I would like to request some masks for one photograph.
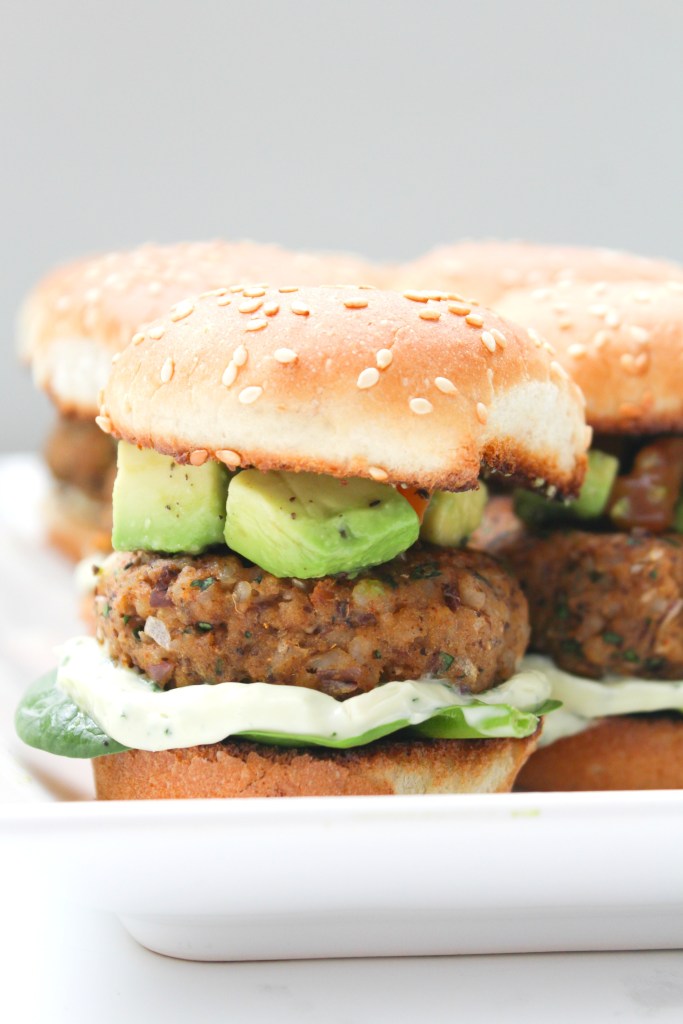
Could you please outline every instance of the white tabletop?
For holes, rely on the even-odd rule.
[[[122,1021],[163,1020],[165,1024],[198,1020],[280,1024],[382,1022],[510,1022],[569,1024],[580,1022],[680,1022],[683,1018],[683,954],[679,952],[586,953],[395,959],[292,961],[254,963],[208,964],[174,960],[148,952],[136,944],[113,916],[61,907],[32,905],[23,886],[3,893],[2,931],[0,935],[0,1019],[25,1024],[71,1024],[82,1021],[117,1024]]]

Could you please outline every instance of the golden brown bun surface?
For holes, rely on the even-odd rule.
[[[683,267],[671,262],[641,257],[630,253],[606,249],[538,244],[520,241],[483,240],[462,242],[437,248],[396,269],[394,287],[441,288],[459,292],[465,297],[495,306],[509,289],[530,288],[571,280],[593,282],[635,279],[659,280],[671,277],[683,281]]]
[[[582,732],[559,740],[536,751],[523,768],[517,780],[515,789],[532,791],[583,791],[606,790],[683,789],[683,716],[649,714],[638,716],[622,716],[600,719],[597,724]]]
[[[583,390],[586,400],[586,419],[598,431],[612,433],[653,433],[683,430],[683,281],[670,280],[588,284],[584,283],[562,284],[555,287],[509,293],[497,304],[501,312],[546,338],[555,348],[557,357]]]
[[[48,392],[62,411],[94,416],[97,412],[97,397],[106,380],[112,355],[127,345],[138,326],[156,318],[177,301],[204,290],[238,282],[259,281],[294,282],[316,284],[357,281],[370,284],[381,284],[385,271],[362,258],[339,253],[314,254],[291,252],[279,246],[248,241],[236,242],[216,241],[162,245],[145,245],[135,249],[86,258],[59,268],[44,278],[28,296],[19,317],[19,348],[24,358],[31,363],[37,385]]]
[[[532,343],[527,334],[489,310],[450,303],[447,298],[404,295],[352,286],[288,290],[256,287],[204,295],[176,306],[166,317],[140,333],[114,363],[98,424],[130,442],[197,463],[214,456],[229,465],[316,472],[454,490],[475,487],[482,463],[519,478],[541,478],[563,492],[573,491],[582,476],[587,442],[581,394],[543,344]]]
[[[359,795],[509,792],[520,767],[536,746],[538,733],[525,739],[456,740],[382,740],[365,747],[344,751],[282,748],[241,741],[154,753],[133,750],[93,760],[98,799],[144,799]]]

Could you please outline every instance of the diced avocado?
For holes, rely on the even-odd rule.
[[[113,494],[113,526],[112,543],[115,550],[145,550],[196,554],[214,544],[224,544],[225,511],[229,474],[222,464],[210,461],[201,466],[182,465],[154,450],[142,449],[121,441],[118,446],[117,473]]]
[[[519,490],[515,490],[514,505],[516,514],[528,525],[534,527],[548,526],[574,519],[592,519],[600,517],[605,511],[619,468],[619,460],[613,456],[598,450],[591,450],[588,454],[588,469],[579,496],[576,500],[562,503],[551,500],[538,493]]]
[[[679,532],[683,533],[683,497],[679,499],[675,508],[674,516],[673,529]]]
[[[619,468],[619,460],[614,456],[598,450],[591,450],[588,454],[588,466],[586,475],[578,498],[569,505],[573,513],[582,519],[596,518],[602,515],[606,508]]]
[[[353,572],[367,566],[384,563],[412,545],[419,535],[419,519],[410,504],[391,486],[355,478],[345,480],[309,473],[245,471],[237,474],[231,481],[228,493],[225,536],[228,546],[277,577],[313,578],[343,572]]]
[[[421,539],[442,547],[455,547],[465,541],[480,524],[488,497],[487,487],[481,481],[478,490],[460,492],[435,492],[425,512],[420,534]]]

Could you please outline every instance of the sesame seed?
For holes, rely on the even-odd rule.
[[[138,332],[133,336],[132,341],[132,345],[136,346],[142,343],[145,339],[145,333]]]
[[[484,425],[487,423],[488,415],[488,411],[486,406],[481,402],[476,403],[476,413],[477,417],[482,425]]]
[[[585,450],[589,449],[592,443],[593,437],[593,428],[590,426],[586,426],[584,429],[584,444]]]
[[[274,355],[275,360],[283,364],[287,364],[295,362],[298,358],[297,353],[292,349],[283,347],[275,350]]]
[[[452,313],[459,316],[466,316],[471,313],[471,306],[465,303],[456,301],[454,302],[449,302],[447,306],[448,310]]]
[[[593,315],[601,318],[606,316],[608,312],[608,307],[603,304],[594,304],[588,307],[588,312]]]
[[[230,296],[226,294],[221,296],[217,298],[217,305],[223,307],[230,305],[232,300]]]
[[[248,357],[247,351],[244,345],[239,345],[235,350],[233,354],[232,360],[237,367],[241,367],[246,364]]]
[[[553,360],[550,364],[550,373],[551,377],[554,376],[564,381],[568,380],[569,378],[568,374],[559,362]]]
[[[473,313],[469,313],[465,318],[467,323],[472,326],[482,327],[484,323],[483,317],[478,314]]]
[[[162,384],[168,383],[174,375],[174,362],[172,358],[168,357],[163,364],[160,373],[160,379]]]
[[[488,350],[492,355],[496,350],[496,341],[491,332],[487,331],[483,331],[481,335],[481,340],[483,344]]]
[[[652,297],[652,293],[649,291],[641,289],[638,289],[634,291],[633,297],[635,301],[642,303],[646,303],[651,301]]]
[[[85,302],[90,303],[94,303],[98,302],[101,296],[101,292],[99,288],[94,287],[87,290],[84,295]]]
[[[643,374],[647,369],[649,362],[649,356],[647,352],[642,352],[635,356],[630,353],[624,353],[620,358],[621,365],[625,372],[635,376]]]
[[[538,288],[533,291],[531,296],[534,300],[539,301],[543,301],[549,297],[551,293],[549,288]]]
[[[172,308],[170,316],[171,320],[175,322],[179,321],[189,316],[194,310],[194,304],[190,300],[186,300],[178,303]]]
[[[165,325],[155,325],[149,329],[148,333],[150,338],[154,340],[160,340],[163,336],[165,332]]]
[[[298,286],[282,286],[277,290],[281,293],[293,293],[299,291]]]
[[[262,317],[253,317],[245,326],[245,330],[250,331],[257,331],[263,329],[268,326],[268,320]]]
[[[413,290],[407,290],[403,292],[403,296],[409,300],[422,303],[426,303],[428,300],[428,296],[421,291]]]
[[[234,294],[242,293],[244,291],[244,287],[240,285],[234,285],[230,287],[230,292]]]
[[[640,343],[644,344],[650,341],[651,337],[650,332],[646,329],[637,325],[629,325],[629,331],[634,340]]]
[[[162,290],[162,284],[157,281],[152,281],[147,284],[148,292],[152,295],[158,295]]]
[[[189,457],[190,464],[197,467],[202,465],[208,460],[208,451],[204,449],[199,449],[192,452]]]
[[[567,354],[572,358],[581,358],[586,354],[587,350],[585,346],[581,344],[571,344],[567,349]]]
[[[100,415],[96,417],[95,422],[100,429],[105,433],[110,434],[112,431],[112,425],[111,421],[107,415]]]
[[[377,384],[380,378],[379,370],[374,367],[367,367],[359,375],[357,381],[357,387],[360,389],[367,389]]]
[[[527,334],[530,339],[537,348],[542,348],[543,342],[539,334],[532,326],[527,329]]]
[[[393,360],[393,354],[391,350],[386,348],[384,348],[377,351],[376,356],[376,362],[379,369],[385,369],[389,367]]]
[[[263,311],[264,315],[269,317],[278,314],[280,307],[278,302],[272,301],[264,304]]]
[[[496,328],[491,328],[490,332],[489,332],[501,349],[505,349],[507,345],[507,340],[505,335],[501,331]]]
[[[233,450],[229,449],[222,449],[215,452],[217,458],[226,465],[231,468],[235,468],[239,466],[241,462],[241,456]]]
[[[226,387],[230,387],[234,382],[237,376],[238,369],[234,361],[231,361],[226,368],[221,379],[222,384]]]
[[[457,393],[457,388],[449,378],[439,376],[435,378],[434,383],[438,390],[445,394],[451,395]]]
[[[387,471],[379,467],[374,466],[370,466],[368,469],[368,473],[370,477],[374,480],[378,482],[383,482],[388,479],[388,475]]]
[[[427,399],[420,397],[410,399],[409,403],[409,407],[412,412],[418,415],[422,415],[430,413],[433,411],[432,403]]]
[[[246,314],[256,312],[263,304],[262,299],[256,298],[249,299],[239,302],[238,308],[239,312]]]
[[[241,404],[252,404],[260,397],[263,392],[263,388],[260,386],[248,386],[242,390],[238,396]]]
[[[368,307],[368,300],[359,296],[358,298],[349,298],[344,301],[344,306],[349,309],[360,309]]]
[[[493,388],[494,372],[492,368],[488,367],[486,373],[487,371],[487,378],[489,382],[490,387]]]
[[[618,313],[614,310],[610,310],[607,314],[605,318],[605,326],[615,328],[619,326],[621,321]]]
[[[418,315],[421,319],[429,321],[439,321],[441,314],[439,310],[431,307],[427,307],[420,310]]]
[[[303,303],[299,302],[292,302],[290,307],[292,312],[298,315],[307,316],[310,314],[310,308]]]
[[[121,357],[121,353],[117,352],[112,356],[111,360],[111,364],[114,365],[118,362]]]
[[[245,297],[256,298],[266,295],[265,289],[261,287],[252,287],[250,288],[244,288],[243,293]]]
[[[611,335],[608,331],[604,330],[600,330],[594,335],[593,340],[593,344],[595,348],[600,349],[611,339]]]

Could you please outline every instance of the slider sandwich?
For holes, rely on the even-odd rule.
[[[480,518],[486,491],[478,484],[481,467],[521,482],[543,479],[560,494],[576,495],[584,473],[587,438],[581,396],[562,368],[515,326],[485,309],[472,307],[467,315],[446,296],[389,293],[361,287],[220,287],[175,307],[175,311],[138,332],[113,366],[97,422],[118,443],[118,468],[113,497],[113,553],[98,571],[94,596],[98,636],[66,642],[56,670],[30,690],[17,713],[17,728],[25,742],[59,754],[93,758],[99,798],[201,797],[505,791],[536,744],[540,715],[551,708],[544,674],[518,670],[528,639],[527,605],[516,581],[491,556],[461,546]]]
[[[160,246],[155,245],[83,259],[55,270],[40,282],[26,300],[19,317],[19,340],[22,357],[30,364],[36,384],[51,397],[59,416],[46,446],[46,458],[55,483],[45,513],[50,541],[75,560],[96,551],[110,551],[112,485],[116,470],[116,450],[113,441],[95,427],[99,393],[106,381],[113,355],[127,346],[138,325],[152,321],[189,295],[214,288],[228,281],[294,280],[313,285],[361,280],[375,285],[382,271],[359,258],[337,254],[317,255],[291,252],[278,246],[255,243],[214,241]]]
[[[564,790],[683,788],[683,287],[678,279],[624,283],[571,284],[509,295],[499,307],[529,328],[532,338],[549,338],[560,360],[585,393],[587,422],[595,429],[588,473],[578,501],[558,505],[530,493],[516,495],[516,510],[529,528],[524,536],[503,547],[524,588],[530,607],[533,655],[525,663],[546,673],[563,708],[550,717],[540,750],[523,770],[518,784],[527,789]]]

